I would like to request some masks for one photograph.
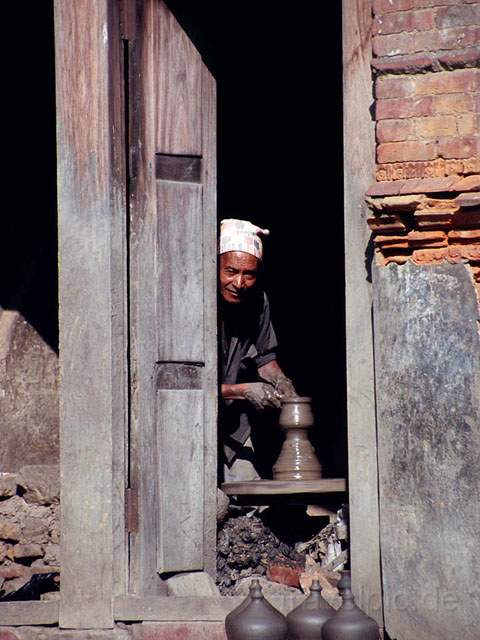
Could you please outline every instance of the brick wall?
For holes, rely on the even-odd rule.
[[[402,179],[412,177],[439,177],[446,175],[480,172],[479,158],[480,152],[480,71],[478,67],[480,36],[480,3],[442,0],[374,0],[373,42],[375,85],[375,105],[377,152],[377,180]],[[396,163],[420,163],[404,168]],[[456,163],[449,160],[463,160]]]
[[[420,264],[444,260],[469,263],[477,280],[480,269],[480,193],[480,144],[480,2],[464,0],[374,0],[372,35],[376,136],[376,183],[368,192],[368,202],[374,214],[369,223],[374,234],[378,264],[401,263],[411,259]]]

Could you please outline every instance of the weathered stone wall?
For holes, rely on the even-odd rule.
[[[17,472],[22,466],[36,464],[57,464],[59,459],[58,373],[58,356],[35,329],[18,311],[0,310],[0,394],[1,406],[0,429],[0,472]]]
[[[51,465],[24,466],[18,474],[4,473],[0,474],[0,593],[4,596],[21,588],[35,574],[56,573],[60,572],[59,561],[59,471],[57,466]]]

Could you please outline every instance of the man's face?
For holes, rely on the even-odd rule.
[[[231,251],[220,255],[219,273],[220,285],[220,293],[222,297],[227,303],[234,304],[239,304],[243,302],[247,293],[255,286],[257,279],[259,265],[259,261],[254,255],[239,251]]]

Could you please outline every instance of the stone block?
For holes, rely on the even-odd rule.
[[[58,465],[33,465],[23,467],[18,475],[17,483],[26,491],[23,496],[26,502],[42,505],[47,505],[59,502],[60,488],[59,469]]]
[[[472,25],[476,25],[480,24],[480,4],[467,4],[457,3],[456,5],[447,7],[442,7],[437,10],[435,24],[440,29]]]
[[[468,93],[478,91],[480,82],[480,69],[461,69],[459,70],[420,75],[415,78],[415,94],[419,96],[439,94],[462,93]]]
[[[454,185],[455,191],[461,192],[464,191],[480,191],[480,175],[472,175],[460,179],[456,181]]]
[[[448,262],[454,263],[466,260],[471,261],[480,261],[480,244],[476,244],[475,243],[462,245],[458,244],[448,246],[448,249],[446,258]]]
[[[229,498],[221,489],[217,488],[217,523],[222,522],[226,517],[228,513],[228,509],[230,502]]]
[[[443,70],[436,54],[428,53],[419,53],[400,56],[374,58],[371,63],[372,67],[377,74],[415,74],[424,73],[428,71],[433,71],[438,72]],[[458,56],[456,65],[461,67],[466,66],[465,58]]]
[[[402,236],[393,235],[391,236],[386,236],[380,235],[374,237],[374,244],[383,250],[384,249],[408,249],[409,245],[408,240],[406,235]]]
[[[420,245],[427,247],[442,247],[448,245],[447,235],[444,231],[438,230],[434,230],[430,231],[412,231],[408,233],[409,244],[416,246]]]
[[[437,116],[420,118],[415,120],[415,132],[417,137],[430,139],[435,138],[438,136],[453,136],[457,134],[457,121],[455,117],[451,115],[446,115],[442,116]]]
[[[373,184],[366,192],[366,196],[380,196],[422,193],[436,193],[450,191],[457,191],[480,190],[480,176],[470,176],[460,179],[456,175],[442,178],[434,178],[412,179],[380,182]],[[471,182],[467,182],[471,178],[475,179]]]
[[[31,543],[44,544],[48,542],[49,538],[49,524],[46,518],[42,519],[34,517],[26,516],[21,520],[21,527],[22,531],[21,535],[20,542],[25,543]]]
[[[452,5],[458,4],[460,2],[471,3],[469,2],[474,2],[477,0],[413,0],[413,6],[416,8],[434,7]]]
[[[460,207],[464,208],[479,207],[480,205],[480,193],[461,193],[456,197],[455,201]]]
[[[478,67],[480,62],[480,46],[473,47],[468,47],[463,49],[448,51],[442,51],[437,53],[438,61],[442,66],[442,68],[451,69],[470,67]]]
[[[423,9],[425,10],[405,11],[401,11],[393,13],[389,13],[384,15],[377,15],[374,20],[373,29],[373,34],[378,35],[395,34],[420,30],[428,30],[434,28],[435,22],[435,12],[431,9]]]
[[[375,114],[376,120],[409,118],[416,114],[414,113],[412,100],[409,98],[387,98],[383,99],[378,99],[375,104]]]
[[[33,543],[28,544],[16,544],[13,548],[14,558],[38,558],[44,555],[43,547],[41,545]]]
[[[401,54],[407,54],[414,51],[414,35],[412,34],[403,32],[390,35],[380,35],[374,36],[372,40],[373,52],[375,56],[395,56]]]
[[[176,575],[166,580],[167,588],[167,595],[183,597],[188,596],[220,596],[220,592],[213,579],[207,572],[192,572]]]
[[[421,115],[456,114],[473,112],[475,108],[475,104],[472,95],[464,93],[451,94],[437,95],[432,97],[432,113],[419,114]],[[461,157],[469,157],[467,156],[458,156]]]
[[[377,210],[381,210],[384,212],[389,212],[394,213],[399,211],[406,212],[412,212],[422,205],[425,200],[425,195],[404,195],[402,196],[388,196],[382,199],[378,199],[378,203],[373,202],[373,208]]]
[[[4,501],[0,501],[0,517],[4,517],[13,519],[17,519],[28,508],[24,500],[19,496],[16,495]]]
[[[432,248],[420,249],[414,250],[412,256],[412,260],[415,264],[420,265],[424,265],[441,263],[446,259],[448,251],[447,247],[443,248]]]
[[[301,595],[301,591],[299,589],[286,585],[275,582],[273,582],[262,576],[255,575],[248,578],[244,578],[238,581],[235,587],[232,595],[237,596],[245,596],[249,595],[249,589],[251,581],[254,578],[259,580],[264,596],[268,599],[269,596],[280,595],[293,595],[297,596]]]
[[[467,158],[473,155],[480,154],[480,136],[462,136],[464,137],[445,138],[439,139],[437,145],[438,153],[445,158]]]
[[[478,114],[470,113],[462,114],[457,116],[457,126],[458,132],[460,136],[471,135],[477,133],[480,129],[478,125],[478,121],[479,119]]]
[[[8,556],[9,552],[12,548],[12,545],[4,542],[0,542],[0,563],[4,561]]]
[[[410,77],[380,76],[375,83],[375,96],[377,99],[400,98],[412,96],[416,89],[416,80]]]
[[[479,43],[480,26],[469,26],[467,27],[459,27],[428,31],[429,32],[416,32],[413,36],[413,43],[410,49],[398,53],[407,53],[415,51],[436,51],[441,50],[456,49],[473,46]]]
[[[295,568],[279,565],[272,564],[267,569],[267,578],[271,581],[285,585],[298,588],[300,585],[299,579],[303,569],[299,568]]]
[[[385,143],[378,145],[377,150],[377,159],[379,163],[399,162],[403,162],[419,160],[432,160],[436,157],[435,142],[423,142],[409,141],[407,142]]]
[[[451,226],[454,213],[441,210],[437,211],[432,209],[427,209],[425,210],[420,210],[415,212],[414,216],[416,225],[420,230],[425,229],[430,229],[447,228]]]
[[[58,461],[59,452],[58,413],[58,356],[30,323],[25,320],[18,311],[3,311],[0,315],[0,360],[3,364],[5,373],[2,378],[2,420],[0,424],[0,467],[2,471],[17,472],[21,466],[29,464],[46,464]]]
[[[18,523],[6,520],[2,520],[4,521],[0,521],[0,540],[6,540],[19,541],[21,538],[21,529]]]
[[[473,229],[469,230],[453,230],[448,233],[448,238],[452,244],[475,243],[480,243],[480,229]]]
[[[14,496],[16,494],[17,486],[16,479],[16,475],[11,473],[0,473],[0,498],[5,498]]]
[[[402,11],[406,11],[414,7],[414,0],[373,0],[373,11],[375,15],[381,14],[385,14],[393,12]]]
[[[44,548],[44,562],[49,565],[58,565],[60,556],[60,545],[58,544],[48,543]]]
[[[29,567],[20,564],[13,563],[0,567],[0,577],[4,578],[5,580],[9,580],[17,578],[26,576],[30,577],[32,573]]]
[[[395,234],[406,230],[406,225],[398,215],[392,214],[385,215],[368,217],[367,222],[371,230],[378,233],[386,234],[390,233]]]
[[[415,129],[414,122],[410,119],[388,119],[386,120],[380,120],[376,125],[376,138],[378,143],[388,142],[403,141],[415,138]]]

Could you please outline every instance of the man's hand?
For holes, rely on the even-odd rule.
[[[281,406],[280,395],[273,386],[267,383],[259,382],[254,382],[244,384],[245,390],[244,397],[259,411],[271,408],[280,408]]]
[[[281,398],[286,397],[293,397],[298,395],[291,380],[287,378],[279,366],[276,360],[274,360],[258,369],[258,373],[261,378],[272,385],[277,393]]]
[[[298,395],[293,385],[293,382],[288,378],[286,377],[276,378],[274,387],[276,392],[282,397],[292,397]]]

